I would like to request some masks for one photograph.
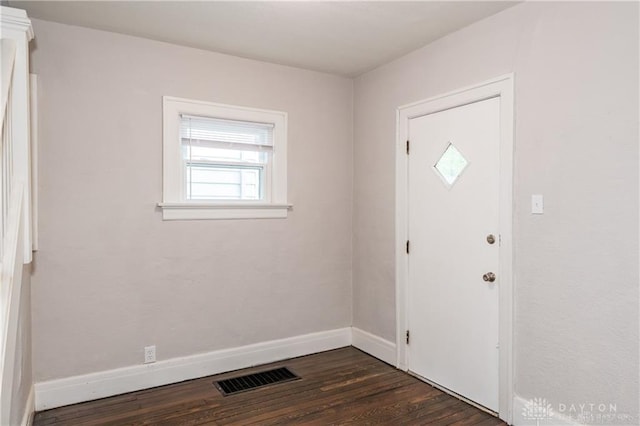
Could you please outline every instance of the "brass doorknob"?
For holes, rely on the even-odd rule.
[[[486,282],[494,282],[496,278],[496,276],[493,272],[489,272],[483,275],[483,280]]]

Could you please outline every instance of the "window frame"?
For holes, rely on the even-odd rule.
[[[231,219],[286,218],[291,205],[287,203],[287,120],[288,116],[286,112],[253,108],[180,98],[163,95],[163,201],[157,204],[162,210],[164,220]],[[180,135],[180,118],[182,114],[233,120],[273,124],[273,149],[269,165],[270,177],[265,183],[265,199],[256,201],[252,200],[186,200],[184,165]]]

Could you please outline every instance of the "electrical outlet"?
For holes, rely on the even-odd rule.
[[[144,347],[144,363],[152,363],[156,362],[156,347],[157,346],[153,345],[152,346],[148,346]]]

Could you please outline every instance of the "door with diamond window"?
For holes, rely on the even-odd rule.
[[[411,146],[409,158],[409,206],[408,229],[411,248],[409,259],[408,320],[411,338],[407,351],[409,370],[420,377],[493,411],[498,412],[499,354],[498,347],[499,236],[499,198],[500,98],[494,98],[411,119],[408,127]]]

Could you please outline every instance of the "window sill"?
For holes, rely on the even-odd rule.
[[[158,207],[162,208],[163,220],[193,220],[238,219],[257,219],[286,218],[293,205],[285,204],[267,204],[245,203],[204,203],[181,202],[177,203],[158,203]]]

